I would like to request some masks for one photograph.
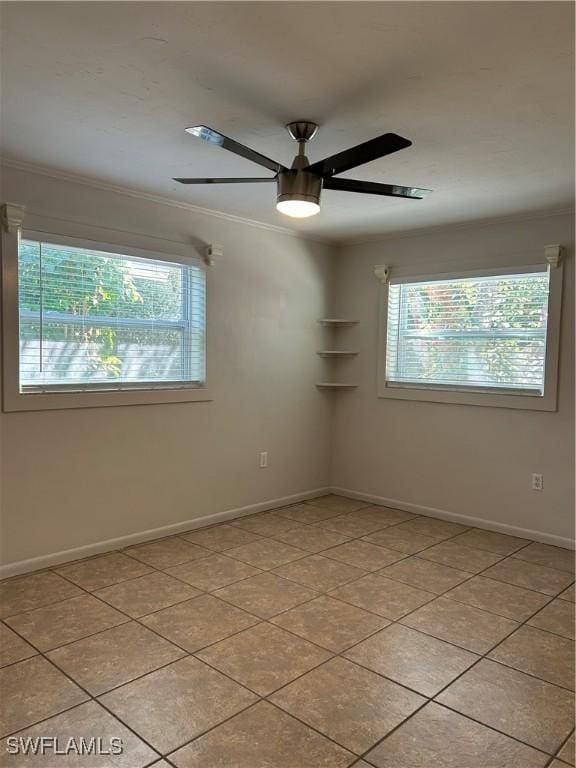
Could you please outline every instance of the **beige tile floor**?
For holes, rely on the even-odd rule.
[[[574,764],[574,553],[552,546],[334,496],[325,497],[7,580],[0,584],[0,764],[1,768],[344,768],[564,768]],[[36,737],[123,739],[123,753],[103,756],[9,755],[4,740],[11,736]]]

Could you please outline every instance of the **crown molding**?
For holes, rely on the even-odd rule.
[[[240,224],[263,230],[329,246],[340,250],[348,247],[423,236],[448,231],[464,230],[477,227],[487,227],[502,224],[543,219],[564,215],[574,215],[576,209],[572,207],[529,213],[521,213],[503,217],[496,217],[411,229],[403,229],[393,232],[368,235],[358,238],[330,238],[300,232],[284,227],[180,201],[131,188],[113,184],[90,177],[63,171],[24,161],[0,157],[0,165],[5,167],[32,173],[97,189],[176,208],[194,213]]]
[[[327,245],[335,245],[334,240],[297,231],[284,227],[220,211],[199,206],[127,187],[106,182],[90,177],[63,171],[24,161],[0,157],[0,165],[5,167],[32,173],[97,189],[176,208],[200,215],[208,216],[296,238],[302,240],[315,242]]]
[[[331,243],[340,249],[348,247],[394,240],[418,237],[437,233],[487,227],[503,224],[544,219],[559,216],[575,214],[575,209],[571,207],[530,213],[521,213],[503,217],[488,218],[454,223],[449,223],[432,227],[424,227],[387,233],[382,233],[364,237],[360,239],[344,239]]]

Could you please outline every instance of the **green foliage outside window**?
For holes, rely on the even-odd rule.
[[[19,253],[19,304],[21,319],[20,339],[33,342],[41,337],[43,342],[60,342],[81,345],[87,350],[90,369],[106,377],[119,377],[123,360],[119,348],[128,344],[181,344],[180,331],[163,328],[154,329],[153,321],[182,320],[183,270],[172,265],[150,268],[145,264],[102,254],[28,241],[21,241]],[[90,323],[90,318],[111,318],[110,325]],[[129,323],[121,324],[123,320],[150,321],[139,327]],[[58,315],[68,315],[68,322],[59,321]],[[79,322],[69,322],[76,317]]]
[[[533,274],[397,284],[390,287],[389,302],[387,371],[391,380],[470,386],[511,386],[537,389],[543,385],[548,299],[548,273],[542,272]]]

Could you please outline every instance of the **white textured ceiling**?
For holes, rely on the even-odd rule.
[[[573,203],[573,3],[547,2],[172,2],[11,2],[3,4],[2,144],[4,156],[257,220],[339,240],[478,219],[565,208]],[[391,130],[413,140],[414,146],[343,175],[350,177],[433,189],[435,194],[424,200],[398,200],[325,190],[320,215],[297,223],[275,212],[274,185],[183,187],[171,181],[171,176],[265,175],[259,167],[183,133],[186,126],[202,122],[288,165],[295,148],[282,127],[288,120],[314,119],[322,128],[308,150],[312,161]]]

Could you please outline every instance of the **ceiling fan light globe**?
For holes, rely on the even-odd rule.
[[[293,200],[284,200],[278,201],[276,206],[278,211],[292,218],[307,218],[318,214],[320,210],[320,206],[318,203],[306,200],[301,200],[295,199]]]

